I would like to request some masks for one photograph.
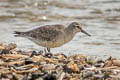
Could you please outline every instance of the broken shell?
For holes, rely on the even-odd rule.
[[[74,72],[78,72],[79,71],[77,65],[78,64],[73,64],[73,68],[72,66]]]
[[[1,42],[0,44],[0,50],[6,49],[5,48],[5,47]]]
[[[107,60],[109,61],[106,61],[103,67],[108,67],[112,66],[113,61],[111,60]]]
[[[18,46],[17,45],[13,43],[9,43],[11,44],[7,44],[9,45],[5,47],[5,49],[10,50],[14,49]]]
[[[55,70],[56,69],[56,65],[52,64],[46,64],[42,66],[42,70],[44,71],[51,70]]]
[[[6,58],[13,59],[24,58],[28,58],[29,56],[18,54],[5,54],[7,55],[3,55],[2,58]]]
[[[97,60],[99,60],[95,57],[87,57],[87,63],[89,64],[93,64],[97,63]]]
[[[92,66],[93,67],[85,68],[85,70],[90,70],[91,71],[96,69],[96,67]]]
[[[63,78],[65,75],[65,73],[63,72],[61,72],[58,77],[57,80],[63,80]]]
[[[113,65],[116,66],[120,67],[120,60],[113,60]]]
[[[78,72],[79,70],[76,63],[75,65],[74,62],[73,63],[72,61],[68,63],[67,66],[67,67],[72,69],[74,72]]]

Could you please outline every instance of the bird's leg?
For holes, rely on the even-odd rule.
[[[47,51],[50,52],[50,48],[47,48]]]
[[[44,50],[45,54],[47,51],[45,47]]]

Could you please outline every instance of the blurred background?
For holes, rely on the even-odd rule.
[[[120,58],[120,8],[120,0],[0,0],[0,42],[7,44],[12,42],[17,44],[19,49],[26,50],[44,50],[44,48],[40,46],[39,46],[27,39],[19,37],[14,37],[13,31],[25,31],[29,30],[48,24],[63,24],[67,26],[69,24],[74,21],[76,21],[82,24],[83,25],[83,29],[87,31],[88,33],[92,35],[92,37],[89,37],[81,33],[77,34],[72,41],[60,47],[52,49],[53,54],[54,53],[64,53],[67,55],[72,55],[80,53],[91,56],[97,56],[101,58],[105,58],[109,56],[114,56],[112,57]]]

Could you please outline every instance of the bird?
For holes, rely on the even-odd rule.
[[[77,33],[81,32],[87,35],[88,36],[92,36],[86,32],[86,31],[82,29],[82,25],[80,23],[76,22],[73,22],[71,23],[67,26],[66,26],[62,24],[56,24],[48,25],[44,25],[40,27],[36,28],[32,30],[26,31],[27,32],[14,31],[15,37],[23,37],[28,39],[32,41],[38,45],[41,46],[46,47],[48,52],[50,52],[50,49],[53,48],[59,47],[71,41]]]

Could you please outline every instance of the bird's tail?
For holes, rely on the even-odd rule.
[[[14,32],[15,35],[13,36],[18,37],[24,35],[24,32],[14,31]]]

